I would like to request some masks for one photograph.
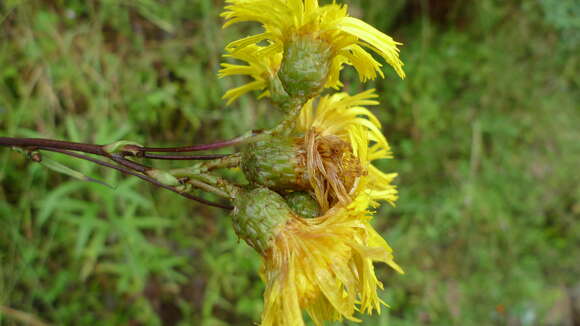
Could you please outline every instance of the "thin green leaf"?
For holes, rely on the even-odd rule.
[[[102,181],[89,177],[84,174],[80,172],[70,168],[56,161],[49,158],[44,157],[40,163],[40,164],[49,169],[59,173],[64,174],[79,180],[89,182],[100,184],[112,189],[114,189],[114,187]]]

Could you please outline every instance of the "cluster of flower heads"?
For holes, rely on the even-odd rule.
[[[374,89],[353,95],[342,92],[321,96],[321,92],[327,88],[341,89],[340,72],[345,65],[354,66],[362,82],[383,75],[381,65],[366,49],[373,51],[390,64],[401,78],[405,77],[398,54],[397,43],[390,37],[358,19],[348,16],[348,6],[334,3],[320,6],[317,0],[227,0],[225,11],[226,27],[239,22],[253,21],[262,24],[264,32],[229,43],[226,56],[245,62],[241,64],[224,63],[219,76],[246,75],[254,79],[250,83],[230,90],[223,96],[230,103],[249,91],[260,91],[260,97],[280,98],[282,92],[287,98],[299,97],[298,114],[282,134],[273,134],[269,144],[255,144],[244,156],[248,163],[242,168],[255,187],[237,202],[234,217],[236,232],[262,255],[264,261],[261,275],[266,284],[262,326],[285,326],[304,325],[303,312],[307,312],[316,325],[323,325],[324,321],[347,319],[360,322],[354,314],[380,312],[381,302],[376,291],[383,285],[375,276],[373,262],[383,262],[402,274],[402,269],[395,263],[391,248],[369,223],[374,209],[382,200],[394,205],[398,194],[392,182],[397,174],[381,172],[372,161],[392,158],[389,145],[381,130],[380,122],[365,106],[378,105]],[[298,194],[306,194],[305,204],[292,204],[289,197]],[[303,208],[307,204],[316,207],[315,213],[308,213]],[[268,202],[257,209],[250,203]]]

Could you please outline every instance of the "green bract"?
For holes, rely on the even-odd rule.
[[[233,226],[237,235],[245,241],[258,252],[263,254],[269,247],[269,243],[273,236],[277,233],[278,227],[284,224],[293,213],[282,196],[273,191],[263,187],[259,187],[251,190],[243,190],[238,194],[234,200],[235,209],[233,213]]]
[[[297,214],[303,217],[308,218],[314,218],[320,216],[320,207],[315,199],[307,192],[297,191],[298,192],[293,192],[284,197],[285,198],[290,208]]]
[[[331,61],[331,50],[328,44],[310,37],[298,37],[285,44],[284,57],[278,75],[287,93],[293,97],[310,98],[320,93],[326,83],[330,69]]]
[[[252,183],[270,188],[279,191],[305,190],[309,189],[310,185],[305,170],[305,155],[304,151],[299,144],[300,138],[276,135],[272,135],[255,142],[245,147],[242,153],[241,167],[247,179]]]

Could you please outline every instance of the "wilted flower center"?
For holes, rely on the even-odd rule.
[[[332,135],[323,135],[314,128],[307,132],[303,139],[306,157],[302,161],[305,162],[309,180],[314,191],[315,196],[321,208],[322,212],[326,211],[336,203],[341,202],[346,204],[351,201],[349,194],[355,183],[358,178],[366,173],[357,157],[354,156],[351,145],[347,142],[336,136]]]

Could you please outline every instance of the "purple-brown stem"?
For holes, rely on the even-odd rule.
[[[103,148],[103,146],[91,144],[64,141],[48,139],[34,138],[22,138],[0,137],[0,146],[8,146],[21,147],[33,149],[38,148],[48,148],[68,150],[76,151],[104,156],[108,154]]]
[[[152,147],[142,147],[141,149],[146,152],[171,152],[175,153],[184,152],[189,152],[209,150],[218,149],[226,147],[235,145],[240,143],[247,138],[245,137],[240,137],[229,140],[222,141],[210,144],[197,145],[189,146],[168,148]]]
[[[210,144],[179,147],[160,148],[154,147],[144,147],[133,145],[127,145],[127,150],[123,152],[124,156],[135,156],[153,159],[170,160],[211,160],[226,157],[222,154],[216,155],[195,155],[187,156],[151,154],[147,152],[186,153],[184,152],[200,151],[221,148],[238,144],[248,138],[244,136],[229,140]],[[38,138],[22,138],[0,137],[0,146],[4,146],[25,147],[30,149],[41,148],[55,148],[76,151],[103,156],[111,158],[111,155],[105,150],[103,145],[90,144]]]
[[[229,156],[228,154],[201,155],[163,155],[147,153],[143,153],[142,157],[151,159],[168,160],[209,160],[220,159]]]
[[[227,209],[234,209],[230,206],[211,202],[188,193],[182,192],[170,186],[168,186],[145,174],[153,168],[130,160],[124,157],[131,155],[145,158],[171,160],[210,160],[224,157],[228,155],[199,155],[195,156],[175,155],[167,155],[149,154],[145,147],[130,145],[132,150],[137,150],[136,154],[131,151],[126,151],[122,153],[111,153],[105,150],[105,146],[92,144],[80,143],[48,139],[34,138],[22,138],[0,137],[0,146],[20,147],[31,152],[37,150],[43,150],[60,153],[77,158],[89,161],[102,166],[114,169],[123,173],[134,176],[160,187],[167,189],[189,199],[197,201],[207,205]],[[114,161],[117,165],[78,153],[77,152],[102,156]],[[167,148],[168,151],[179,152],[185,147],[178,148]],[[223,144],[227,143],[232,144],[238,143],[239,141],[233,140],[219,143]],[[36,153],[37,158],[36,161],[41,160],[40,153]],[[214,146],[215,144],[201,145],[208,147]],[[228,145],[214,147],[217,148],[223,147]],[[197,146],[189,146],[192,148]]]

